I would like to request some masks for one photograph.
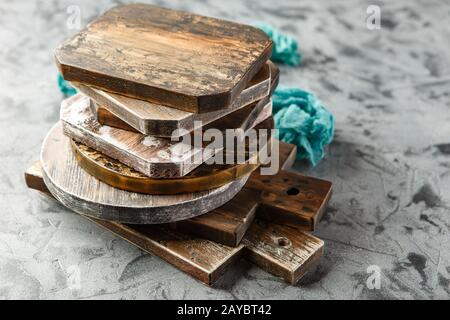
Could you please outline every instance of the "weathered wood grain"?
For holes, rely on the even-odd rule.
[[[256,155],[243,164],[203,164],[184,176],[179,178],[152,179],[113,159],[99,152],[80,143],[72,141],[71,145],[79,165],[89,174],[103,182],[113,187],[123,190],[145,194],[160,195],[171,195],[185,193],[189,193],[214,189],[222,186],[248,175],[259,167]]]
[[[323,253],[324,242],[316,237],[292,228],[262,221],[257,219],[250,227],[242,241],[246,251],[246,257],[251,261],[270,273],[282,277],[289,283],[294,284],[319,260]]]
[[[239,246],[243,237],[254,220],[256,216],[256,212],[258,208],[259,200],[259,193],[252,190],[243,188],[240,192],[236,194],[233,198],[222,206],[206,214],[189,219],[171,223],[173,229],[202,238],[233,247]]]
[[[208,112],[232,107],[234,101],[252,78],[270,57],[273,43],[260,29],[249,26],[179,11],[141,4],[131,4],[112,8],[92,22],[86,28],[67,40],[58,47],[55,53],[56,62],[64,79],[87,84],[109,91],[195,113]]]
[[[219,208],[200,216],[174,223],[172,227],[178,230],[223,244],[236,247],[240,242],[250,224],[253,220],[257,209],[260,202],[260,193],[242,189],[235,197]],[[105,179],[102,172],[97,172],[88,166],[80,164],[88,173],[110,185],[131,191],[135,187],[137,192],[141,192],[143,188],[142,183],[149,183],[148,179],[126,166],[80,144],[76,153],[85,153],[87,158],[83,161],[94,162],[95,167],[102,167],[102,171],[110,172]],[[203,164],[185,177],[178,179],[151,179],[152,186],[143,186],[156,193],[173,193],[178,190],[185,187],[193,192],[200,183],[202,187],[218,183],[221,178],[214,175],[225,173],[230,180],[235,180],[235,174],[228,174],[228,168],[232,170],[233,166],[218,165],[212,166]],[[281,168],[286,169],[290,168],[296,155],[296,149],[295,145],[279,142],[279,161]],[[145,181],[135,181],[142,177]],[[188,183],[192,179],[194,183]],[[307,230],[311,230],[308,225]],[[127,184],[124,188],[123,183]]]
[[[206,148],[207,144],[201,148],[189,145],[182,141],[176,143],[170,139],[147,136],[137,133],[106,126],[101,126],[96,120],[90,108],[90,100],[80,93],[63,101],[61,107],[61,120],[63,125],[64,133],[73,139],[105,154],[112,158],[116,159],[151,178],[159,178],[180,177],[185,175],[213,156],[217,149]],[[225,128],[240,128],[245,131],[271,116],[271,101],[263,100],[256,103],[244,119],[240,114],[221,121],[227,121]],[[220,123],[215,125],[220,129]]]
[[[243,189],[232,199],[220,208],[206,214],[190,219],[177,222],[172,225],[175,229],[231,246],[237,246],[255,217],[264,220],[280,224],[293,226],[300,230],[309,231],[314,231],[324,212],[332,193],[332,184],[327,181],[301,175],[296,173],[285,171],[291,167],[295,159],[296,153],[296,146],[280,142],[279,147],[279,162],[281,170],[275,176],[263,176],[257,171],[253,172]]]
[[[89,107],[89,99],[81,94],[78,94],[63,101],[61,107],[61,119],[63,126],[64,133],[73,139],[91,147],[103,153],[128,165],[134,169],[150,177],[168,177],[183,176],[199,165],[198,161],[194,161],[199,154],[203,153],[202,148],[187,146],[182,142],[174,142],[169,139],[146,136],[124,130],[106,126],[101,126],[96,120]],[[210,153],[204,153],[206,159],[214,154]],[[192,149],[186,153],[186,148]]]
[[[232,199],[222,206],[210,212],[200,216],[177,222],[171,225],[177,230],[231,246],[238,246],[247,230],[256,216],[256,212],[261,210],[260,203],[260,192],[253,190],[247,185]],[[282,169],[289,169],[294,162],[297,149],[295,145],[286,143],[279,141],[279,164]],[[251,175],[260,175],[257,171]]]
[[[95,101],[94,107],[98,122],[104,125],[130,130],[136,131],[146,135],[150,135],[162,137],[171,137],[174,131],[178,129],[190,132],[194,130],[194,123],[201,121],[202,125],[206,125],[214,121],[253,103],[269,95],[271,87],[271,78],[275,81],[277,74],[277,69],[273,70],[273,64],[266,63],[263,67],[247,86],[240,94],[234,102],[232,107],[227,109],[205,113],[197,114],[175,109],[161,105],[142,100],[135,99],[97,89],[84,84],[74,82],[72,85],[90,98]]]
[[[302,175],[298,173],[288,172],[283,170],[272,176],[265,176],[252,174],[246,186],[246,188],[261,192],[260,197],[258,215],[260,218],[281,224],[297,227],[303,230],[313,231],[320,220],[332,194],[332,186],[331,182]]]
[[[99,124],[107,126],[121,129],[125,130],[139,133],[140,132],[126,122],[122,120],[118,117],[114,115],[104,107],[100,106],[94,101],[91,98],[90,103],[91,111],[95,119]]]
[[[118,221],[126,223],[144,224],[165,223],[186,219],[208,212],[222,205],[231,199],[243,186],[248,178],[247,176],[215,189],[207,191],[173,195],[148,195],[124,191],[110,186],[91,176],[79,166],[71,149],[70,139],[62,133],[61,123],[57,123],[52,129],[44,140],[41,153],[41,162],[45,184],[52,194],[64,205],[76,212],[102,219]]]
[[[264,223],[257,221],[247,233],[242,245],[235,248],[220,245],[211,241],[186,235],[159,225],[127,225],[115,222],[106,221],[84,216],[89,220],[100,225],[133,244],[152,254],[156,255],[186,273],[208,285],[213,285],[220,276],[244,253],[246,258],[258,265],[262,269],[275,275],[283,277],[287,281],[293,284],[301,278],[321,256],[323,251],[323,243],[320,239],[289,227]],[[44,183],[39,162],[37,162],[25,172],[25,179],[29,187],[51,195]]]

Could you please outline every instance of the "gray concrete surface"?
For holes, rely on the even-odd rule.
[[[295,1],[157,1],[163,5],[243,22],[266,21],[297,38],[305,58],[301,68],[281,67],[281,84],[289,86],[298,86],[314,91],[336,116],[336,137],[329,149],[327,157],[315,169],[297,162],[296,170],[333,181],[335,192],[329,208],[316,234],[326,241],[325,253],[319,265],[296,286],[291,286],[244,261],[239,262],[216,288],[207,288],[156,257],[147,254],[25,187],[22,173],[38,156],[41,142],[49,128],[57,121],[61,96],[56,85],[57,73],[51,52],[61,40],[76,31],[67,28],[67,7],[72,4],[80,5],[82,25],[119,1],[3,1],[0,8],[0,298],[152,299],[215,298],[312,299],[405,299],[450,299],[449,205],[450,199],[450,52],[449,1]],[[372,31],[366,28],[366,9],[369,4],[378,4],[381,9],[381,29]],[[381,269],[380,289],[369,289],[366,284],[369,274],[366,269],[374,264]],[[80,288],[70,286],[67,276],[80,269]]]

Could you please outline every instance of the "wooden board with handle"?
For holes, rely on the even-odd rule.
[[[160,138],[111,127],[99,125],[91,111],[89,98],[79,93],[63,101],[61,107],[61,117],[64,133],[73,139],[116,159],[151,178],[161,178],[180,177],[187,174],[209,158],[213,156],[216,151],[208,148],[204,145],[200,147],[188,145],[183,141],[177,142],[167,138]],[[215,122],[214,127],[225,129],[240,128],[245,132],[271,116],[271,100],[264,99],[255,103],[245,116],[241,114],[244,110],[239,110],[239,114],[219,119]]]
[[[270,57],[273,44],[264,32],[254,27],[231,22],[145,4],[129,4],[112,8],[92,22],[84,29],[61,44],[55,52],[55,59],[58,67],[65,80],[83,83],[109,91],[195,113],[200,113],[226,109],[233,106],[233,102]]]
[[[78,83],[72,83],[73,86],[93,100],[92,106],[97,118],[98,122],[104,125],[135,131],[148,135],[152,135],[162,137],[171,137],[174,131],[178,129],[190,132],[194,130],[194,123],[205,125],[237,111],[267,96],[274,89],[270,84],[277,85],[276,79],[279,77],[279,69],[271,62],[267,62],[234,102],[232,107],[227,109],[199,114],[183,111],[142,100],[135,99],[94,88],[84,84]]]
[[[292,165],[296,155],[296,147],[290,144],[279,142],[279,160],[281,169],[276,175],[264,176],[257,170],[251,174],[249,180],[241,191],[232,199],[224,205],[209,213],[186,220],[179,221],[172,225],[175,229],[231,246],[238,246],[255,217],[284,225],[289,225],[305,231],[314,231],[331,197],[332,191],[332,184],[327,181],[306,176],[296,173],[287,171]]]
[[[173,230],[163,225],[128,225],[115,222],[101,220],[85,216],[84,217],[112,232],[129,242],[152,254],[156,255],[198,280],[208,285],[213,285],[220,277],[242,254],[265,271],[284,278],[288,283],[295,284],[319,259],[322,254],[324,245],[323,241],[313,236],[293,228],[262,222],[264,227],[257,225],[249,230],[241,245],[234,248]],[[28,187],[51,195],[43,180],[40,164],[37,162],[25,172],[25,179]]]

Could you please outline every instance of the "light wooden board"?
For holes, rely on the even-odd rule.
[[[142,100],[135,99],[101,90],[77,82],[71,83],[75,88],[95,101],[94,106],[98,115],[98,121],[102,124],[126,129],[130,126],[142,134],[164,137],[171,137],[173,132],[178,129],[182,129],[189,132],[194,130],[194,122],[200,122],[205,125],[210,123],[267,96],[270,92],[271,76],[271,69],[277,67],[271,67],[267,62],[233,103],[232,107],[227,109],[199,114],[192,113],[172,108]],[[274,71],[273,78],[275,79],[277,71]],[[125,125],[120,121],[121,119]]]
[[[306,233],[300,232],[296,229],[267,222],[260,220],[256,220],[250,227],[243,239],[242,243],[245,247],[246,251],[246,257],[251,261],[259,266],[263,265],[266,271],[275,275],[282,277],[291,284],[295,284],[318,260],[323,253],[324,242],[317,238]]]
[[[214,155],[214,149],[187,146],[185,142],[175,142],[170,139],[147,136],[121,129],[100,125],[96,120],[90,108],[89,99],[80,93],[63,101],[61,107],[61,120],[63,125],[64,133],[71,138],[105,154],[114,159],[118,160],[149,177],[158,178],[179,177],[185,175],[200,165],[201,163]],[[257,102],[246,118],[237,117],[233,118],[233,122],[228,124],[245,131],[271,116],[271,101],[263,100]],[[190,151],[186,152],[187,147]]]
[[[213,285],[219,278],[242,254],[261,268],[275,275],[283,277],[287,282],[294,284],[319,260],[323,250],[323,243],[320,239],[289,227],[265,223],[261,226],[258,220],[247,233],[242,245],[234,248],[218,244],[212,241],[194,237],[169,229],[165,226],[157,225],[127,225],[115,222],[101,220],[85,216],[86,218],[150,253],[158,256],[184,272],[208,285]],[[26,171],[25,178],[28,187],[51,195],[43,182],[42,174],[39,161]]]
[[[207,191],[174,195],[148,195],[129,192],[114,188],[98,180],[90,175],[79,166],[72,151],[70,139],[62,133],[61,124],[57,123],[48,134],[43,143],[40,159],[43,171],[43,175],[46,186],[55,197],[66,206],[76,212],[102,219],[118,221],[126,223],[138,223],[142,224],[163,223],[186,219],[208,212],[224,204],[236,195],[248,179],[248,175],[216,189]]]
[[[131,4],[112,8],[92,22],[86,28],[67,40],[58,47],[55,53],[56,62],[64,79],[87,84],[110,91],[196,113],[208,112],[232,107],[234,101],[253,77],[270,57],[273,43],[262,31],[254,27],[179,11],[141,4]]]

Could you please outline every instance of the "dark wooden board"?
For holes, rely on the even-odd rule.
[[[232,107],[227,109],[205,113],[198,114],[184,111],[142,100],[135,99],[97,89],[84,84],[76,83],[71,84],[94,101],[92,105],[93,110],[97,117],[98,122],[105,125],[139,132],[143,134],[164,137],[171,137],[174,131],[178,129],[190,132],[194,130],[194,123],[201,121],[204,126],[231,113],[235,113],[239,110],[251,104],[268,96],[273,89],[270,83],[277,84],[276,80],[279,75],[279,69],[269,60],[247,86],[233,103]]]
[[[302,277],[320,257],[323,251],[323,243],[320,239],[289,227],[265,223],[262,228],[258,220],[247,233],[242,245],[234,248],[218,244],[212,241],[194,237],[169,229],[165,226],[159,225],[127,225],[114,222],[101,220],[84,216],[86,218],[112,232],[129,242],[152,254],[156,255],[193,277],[208,285],[213,285],[222,274],[244,253],[246,258],[253,262],[265,271],[284,278],[287,282],[294,284]],[[42,174],[39,162],[37,162],[25,172],[25,179],[28,187],[45,193],[51,196],[43,181]]]
[[[327,181],[301,175],[297,173],[285,171],[291,167],[295,159],[296,153],[296,147],[290,144],[279,142],[279,161],[281,169],[275,176],[262,176],[258,170],[252,173],[244,188],[232,199],[220,208],[206,214],[174,223],[173,227],[181,231],[186,232],[224,244],[231,246],[237,246],[255,217],[268,221],[293,226],[305,231],[314,231],[327,205],[332,193],[332,184]]]
[[[247,230],[255,218],[257,209],[259,209],[260,193],[245,187],[232,199],[224,205],[209,213],[189,219],[177,222],[172,224],[173,228],[183,232],[188,233],[220,243],[235,247],[238,246]],[[281,169],[289,169],[294,163],[297,150],[296,146],[291,144],[286,143],[279,141],[279,161]],[[254,174],[259,175],[256,171]]]
[[[112,8],[89,24],[86,28],[67,40],[58,47],[55,53],[56,63],[65,80],[88,84],[109,91],[195,113],[208,112],[232,107],[234,101],[253,77],[270,57],[273,45],[272,41],[260,30],[254,27],[179,11],[141,4],[130,4]]]
[[[303,230],[313,231],[320,220],[332,194],[332,186],[331,182],[302,175],[303,174],[288,172],[283,170],[272,176],[264,176],[252,174],[246,185],[247,188],[260,192],[260,210],[258,210],[259,217],[284,225],[288,225],[297,227]]]

